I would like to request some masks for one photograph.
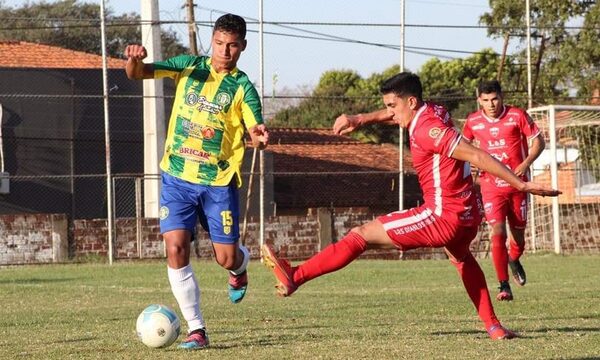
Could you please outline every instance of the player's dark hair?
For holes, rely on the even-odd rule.
[[[498,80],[492,80],[488,81],[481,81],[478,87],[478,94],[502,93],[501,85],[500,84]]]
[[[414,96],[420,101],[422,101],[422,85],[419,77],[415,74],[408,72],[402,72],[384,81],[380,87],[380,91],[382,95],[393,93],[400,97]]]
[[[213,33],[216,31],[221,31],[236,34],[242,39],[245,39],[246,33],[246,23],[244,19],[240,16],[232,14],[225,14],[217,19],[214,25],[213,29]]]

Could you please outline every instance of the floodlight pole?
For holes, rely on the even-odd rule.
[[[399,125],[399,164],[398,187],[399,202],[398,206],[399,210],[403,210],[404,186],[404,168],[403,164],[404,152],[404,129]],[[405,50],[405,1],[401,0],[401,24],[400,28],[401,32],[400,41],[400,71],[403,72],[404,70]]]
[[[109,100],[108,75],[107,66],[106,41],[105,7],[105,0],[101,0],[100,5],[101,29],[102,63],[103,85],[104,122],[105,128],[105,148],[106,170],[106,180],[107,194],[106,198],[107,204],[107,218],[108,252],[109,264],[112,265],[114,256],[113,251],[113,240],[114,236],[113,217],[113,192],[112,183],[111,160],[110,133]]]
[[[265,241],[265,222],[264,224],[265,208],[265,166],[264,151],[260,150],[259,153],[259,189],[260,187],[259,196],[259,219],[260,223],[259,240],[261,248]],[[259,77],[260,95],[261,105],[264,106],[264,31],[263,27],[264,15],[264,0],[259,0],[259,63],[260,61],[259,70]]]

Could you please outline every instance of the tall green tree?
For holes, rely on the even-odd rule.
[[[561,56],[561,60],[560,65],[564,68],[559,72],[568,74],[570,83],[577,89],[577,96],[587,100],[594,96],[598,97],[600,94],[600,48],[599,44],[600,34],[600,4],[597,3],[592,6],[587,7],[581,22],[582,26],[581,30],[561,44],[560,52]],[[596,98],[590,101],[596,104],[600,104],[600,98]]]
[[[333,70],[325,72],[321,77],[317,85],[310,95],[301,101],[298,105],[281,110],[269,121],[269,126],[278,127],[323,128],[329,128],[338,116],[345,113],[354,114],[368,112],[382,108],[383,104],[379,92],[379,86],[383,80],[399,71],[399,66],[394,66],[381,73],[376,73],[367,78],[362,78],[357,72],[349,70]],[[351,136],[366,142],[397,142],[398,131],[392,127],[386,126],[370,126],[362,129]]]
[[[62,47],[69,49],[97,54],[101,54],[100,11],[100,6],[96,3],[81,2],[76,0],[66,0],[50,3],[42,0],[37,2],[27,2],[22,7],[14,8],[6,6],[0,0],[0,18],[2,22],[0,26],[0,40],[5,41],[9,40],[35,42]],[[109,7],[106,11],[107,35],[107,54],[114,57],[121,57],[127,43],[141,43],[140,15],[136,14],[129,14],[115,15]],[[165,58],[188,51],[186,47],[178,40],[176,33],[172,29],[161,30],[161,44]]]
[[[490,0],[490,11],[481,16],[480,22],[488,26],[488,34],[493,37],[515,38],[521,45],[521,51],[513,58],[516,63],[526,64],[526,17],[529,16],[532,27],[533,50],[532,54],[533,68],[533,87],[534,102],[538,104],[568,101],[568,89],[584,87],[597,73],[598,59],[587,55],[598,47],[594,44],[598,38],[598,5],[596,1],[582,0],[561,1],[551,0],[541,0],[531,1],[530,13],[526,14],[525,1],[499,0]],[[527,90],[526,66],[522,66],[519,77],[508,78],[502,77],[505,89],[509,85],[512,90]],[[588,40],[584,47],[576,46],[582,38]],[[581,29],[571,25],[580,23],[583,18],[585,26]],[[596,74],[590,72],[595,68]]]
[[[481,80],[495,79],[500,58],[492,49],[484,49],[469,57],[444,61],[434,58],[425,63],[418,72],[423,84],[425,98],[445,105],[455,118],[463,118],[470,112],[476,110],[476,88]],[[510,70],[506,73],[513,72],[513,65],[509,63],[505,66]]]

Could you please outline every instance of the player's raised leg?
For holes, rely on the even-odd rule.
[[[250,259],[250,255],[248,250],[245,246],[236,244],[227,244],[213,243],[217,263],[229,271],[228,286],[228,295],[231,302],[236,304],[242,301],[246,293],[248,285],[248,279],[247,266]]]
[[[514,281],[517,285],[522,286],[526,284],[526,274],[520,260],[525,250],[525,230],[527,223],[528,203],[527,198],[527,194],[520,192],[512,194],[510,210],[508,214],[508,223],[510,228],[509,253],[508,265],[509,265]]]
[[[210,186],[202,187],[203,211],[199,218],[200,222],[204,228],[208,230],[210,235],[216,260],[218,264],[229,271],[229,275],[227,287],[230,301],[236,304],[242,301],[246,294],[248,286],[247,266],[250,259],[249,250],[239,243],[239,199],[236,181],[232,180],[228,186]]]
[[[319,276],[339,270],[349,264],[369,248],[376,248],[393,247],[393,243],[386,233],[381,223],[377,219],[355,228],[337,242],[329,245],[324,249],[297,267],[292,267],[287,260],[278,258],[270,245],[263,245],[262,254],[265,265],[271,268],[278,281],[276,286],[279,296],[290,296],[301,285]]]
[[[521,263],[520,260],[525,248],[525,241],[524,228],[516,228],[511,226],[511,237],[509,238],[509,242],[510,246],[508,252],[508,265],[511,271],[514,282],[519,286],[524,286],[526,282],[526,274],[524,268]],[[508,281],[505,282],[508,284]]]

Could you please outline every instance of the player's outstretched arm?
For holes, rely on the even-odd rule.
[[[360,127],[370,123],[374,123],[395,124],[391,114],[386,109],[382,109],[369,113],[352,115],[342,114],[336,119],[333,128],[334,135],[344,135],[353,131]]]
[[[144,64],[143,59],[147,58],[147,52],[144,46],[135,44],[127,46],[124,53],[127,58],[127,62],[125,68],[126,73],[128,78],[137,80],[153,78],[153,66],[150,64]]]
[[[503,164],[485,152],[473,146],[462,138],[454,150],[451,156],[456,159],[470,162],[478,168],[502,179],[506,181],[512,186],[518,190],[536,195],[545,196],[558,196],[562,192],[533,182],[524,182],[511,171]]]

